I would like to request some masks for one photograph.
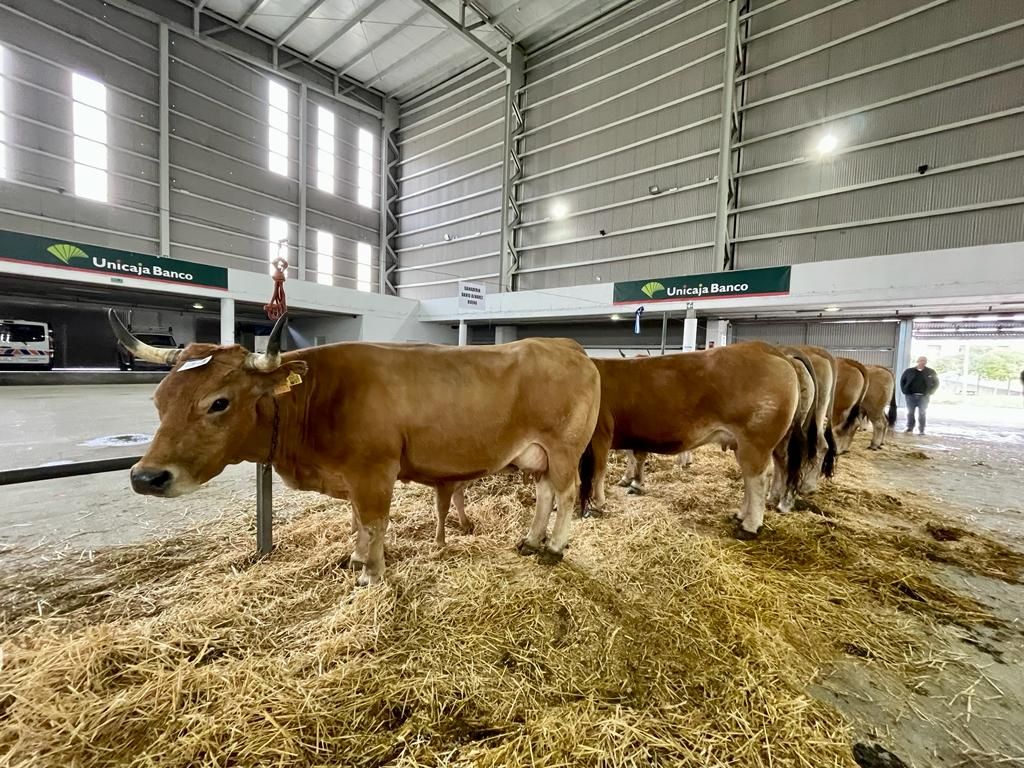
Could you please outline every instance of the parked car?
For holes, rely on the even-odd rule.
[[[18,320],[0,320],[0,368],[13,370],[52,369],[54,364],[54,348],[52,331],[46,322]]]
[[[118,365],[121,370],[171,370],[172,366],[161,363],[154,363],[137,359],[118,342],[116,348],[117,348]],[[183,348],[184,344],[178,344],[169,332],[140,332],[134,334],[138,339],[149,345],[162,348]]]

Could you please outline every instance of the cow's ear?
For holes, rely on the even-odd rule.
[[[270,391],[276,395],[283,395],[295,388],[303,385],[308,369],[308,365],[305,361],[297,360],[284,363],[274,370],[266,373],[260,374],[261,384],[265,391]]]

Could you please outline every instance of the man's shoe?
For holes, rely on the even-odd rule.
[[[913,428],[908,428],[904,430],[904,433],[908,434],[913,433]]]

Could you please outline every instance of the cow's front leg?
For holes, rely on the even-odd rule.
[[[649,455],[647,452],[633,452],[634,462],[634,467],[633,476],[626,494],[637,495],[643,494],[644,490],[643,486],[646,461]]]
[[[365,558],[363,567],[356,581],[357,586],[366,586],[378,583],[385,573],[384,541],[388,524],[389,511],[394,483],[394,477],[383,480],[364,475],[364,478],[352,492],[352,501],[358,527],[357,536],[357,552],[365,537]]]
[[[627,464],[624,473],[618,484],[620,487],[629,488],[637,476],[637,470],[638,458],[636,452],[625,450]]]
[[[358,571],[362,570],[368,558],[368,551],[369,539],[368,530],[361,524],[354,503],[352,506],[352,527],[356,536],[355,543],[349,562],[349,568]]]
[[[517,545],[517,551],[523,556],[539,553],[542,549],[549,520],[553,509],[554,499],[554,492],[550,484],[544,476],[536,481],[536,508],[534,520],[527,534]]]

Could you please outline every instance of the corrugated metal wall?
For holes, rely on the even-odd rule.
[[[6,0],[0,8],[0,45],[3,49],[8,176],[0,209],[0,228],[43,234],[152,254],[159,253],[159,58],[158,25],[96,0]],[[299,136],[298,85],[279,79],[290,88],[288,177],[268,171],[268,73],[183,36],[170,33],[170,256],[254,271],[267,271],[267,217],[278,216],[289,222],[290,263],[297,264],[299,192]],[[372,208],[356,204],[358,128],[370,130],[378,153],[381,130],[378,118],[309,90],[308,105],[307,264],[315,280],[317,228],[334,235],[335,284],[355,288],[357,241],[371,244],[374,268],[379,237],[379,159],[373,161],[375,194]],[[104,82],[108,91],[108,204],[86,200],[74,196],[70,80],[76,70]],[[335,196],[316,190],[316,108],[321,105],[335,113]]]
[[[893,369],[896,363],[899,328],[899,323],[886,321],[822,322],[789,322],[737,321],[732,324],[733,342],[760,340],[775,344],[798,345],[807,344],[824,348],[836,356],[848,357],[866,364],[881,365]]]
[[[755,0],[747,22],[747,54],[742,125],[736,267],[745,268],[1024,240],[1024,49],[1024,17],[1020,0],[788,0],[783,3]],[[835,137],[838,148],[828,156],[819,156],[816,145],[827,133]]]
[[[499,271],[500,211],[502,163],[502,135],[505,77],[492,64],[484,63],[438,89],[402,104],[399,136],[399,227],[396,250],[399,266],[394,276],[400,295],[416,298],[454,297],[459,278],[478,279],[495,291]]]
[[[517,287],[521,290],[699,271],[710,268],[715,206],[715,187],[723,65],[725,5],[721,0],[647,1],[632,3],[584,31],[527,57],[525,92],[522,99],[526,128],[520,150],[525,172],[516,192],[523,212],[516,239],[521,262]],[[648,189],[656,184],[662,193],[653,196]]]

